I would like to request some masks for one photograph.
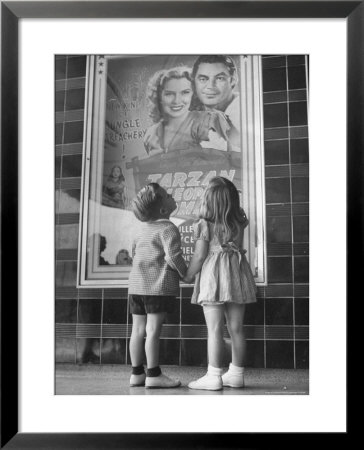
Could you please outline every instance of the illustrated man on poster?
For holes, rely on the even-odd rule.
[[[202,105],[202,108],[206,110],[218,110],[224,112],[229,122],[231,127],[228,133],[229,140],[232,145],[232,150],[240,151],[240,101],[239,94],[233,91],[238,81],[237,69],[234,61],[230,56],[224,55],[203,55],[198,57],[194,64],[192,71],[192,77],[196,94]]]

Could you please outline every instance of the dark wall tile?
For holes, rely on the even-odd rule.
[[[115,299],[105,298],[103,308],[103,315],[102,322],[106,324],[123,324],[127,323],[127,301],[124,299]]]
[[[55,319],[56,323],[76,323],[77,319],[77,299],[67,299],[57,300],[56,298],[55,307]]]
[[[56,178],[60,178],[61,172],[61,157],[56,157],[55,160],[55,176]]]
[[[62,167],[62,176],[63,178],[70,177],[80,177],[82,173],[82,155],[70,155],[68,156],[63,156]]]
[[[174,306],[174,308],[172,312],[166,314],[165,323],[168,324],[179,324],[180,322],[181,307],[179,298],[177,298],[174,302],[173,300]]]
[[[297,299],[297,297],[294,302],[295,310],[295,324],[298,325],[309,325],[309,299],[307,298],[301,298]]]
[[[288,131],[288,127],[286,125],[286,127],[266,129],[264,129],[264,140],[269,140],[288,139],[289,135]]]
[[[101,324],[101,299],[79,299],[78,319],[79,323],[86,323]]]
[[[179,365],[180,357],[180,339],[160,339],[160,364],[163,365],[169,364],[170,365]]]
[[[264,299],[258,299],[256,303],[248,304],[246,306],[244,321],[245,326],[246,325],[263,325],[264,323]]]
[[[84,77],[86,74],[86,56],[80,56],[76,57],[68,57],[67,70],[67,77],[70,78]]]
[[[62,58],[64,59],[55,59],[55,78],[56,80],[61,79],[65,79],[66,77],[66,65],[67,61],[66,58]]]
[[[309,342],[307,341],[296,341],[295,343],[296,365],[296,369],[308,369],[309,367]]]
[[[288,125],[288,120],[287,103],[282,103],[280,104],[270,104],[264,106],[264,128],[285,127]]]
[[[293,102],[289,103],[289,120],[290,126],[294,126],[307,125],[307,103],[305,102]]]
[[[76,357],[77,363],[92,364],[100,364],[101,360],[100,349],[100,339],[96,338],[81,338],[77,340],[77,352]]]
[[[265,324],[270,325],[293,325],[293,299],[266,299],[265,304]]]
[[[272,165],[289,164],[289,151],[288,140],[284,139],[284,140],[264,141],[265,155],[265,165]]]
[[[286,79],[286,67],[280,68],[272,68],[263,70],[263,92],[275,91],[286,90],[287,86]]]
[[[268,279],[269,283],[288,283],[292,282],[292,257],[268,257]]]
[[[297,257],[294,257],[294,281],[298,283],[302,283],[309,282],[309,257],[301,256]]]
[[[291,217],[267,217],[266,221],[267,231],[267,242],[271,243],[290,242],[292,241],[291,224]]]
[[[85,97],[85,89],[71,89],[73,90],[68,90],[66,94],[66,105],[65,109],[68,110],[84,109]]]
[[[294,341],[275,341],[271,340],[266,342],[266,368],[285,368],[290,369],[294,368]]]
[[[272,178],[270,179],[266,179],[265,183],[266,191],[266,201],[269,205],[269,203],[290,203],[290,182],[289,178]]]
[[[285,89],[284,91],[279,91],[267,92],[263,94],[263,104],[276,103],[286,102],[288,98],[288,93]]]
[[[287,64],[288,66],[305,65],[306,60],[305,55],[288,55],[287,58]]]
[[[102,339],[101,346],[101,364],[126,364],[126,339],[113,339]]]
[[[264,341],[258,340],[248,340],[246,346],[245,367],[260,368],[264,368]],[[247,387],[249,384],[247,382]]]
[[[264,71],[267,69],[275,67],[285,67],[286,65],[286,56],[268,56],[264,55],[262,58],[262,62],[263,70]]]
[[[199,305],[191,304],[189,300],[184,299],[183,298],[181,307],[182,309],[181,319],[182,324],[205,324],[205,320],[203,312],[203,308]]]
[[[296,177],[292,178],[292,201],[295,202],[308,202],[309,200],[309,179],[306,177]]]
[[[55,126],[55,145],[59,145],[63,143],[63,123],[57,123]]]
[[[65,91],[63,90],[61,91],[57,91],[55,94],[55,112],[64,111],[65,105]]]
[[[77,280],[77,261],[56,261],[56,287],[75,287]]]
[[[293,217],[293,230],[294,242],[309,242],[309,217],[307,216],[295,216],[297,217]]]
[[[73,143],[82,142],[83,138],[83,128],[84,124],[83,121],[78,121],[74,122],[67,122],[65,123],[64,136],[64,143],[66,144]]]
[[[290,144],[290,148],[291,160],[292,164],[303,163],[308,163],[309,161],[309,150],[308,139],[291,139]]]
[[[303,66],[296,66],[288,67],[288,87],[291,91],[291,89],[295,89],[306,88],[306,72],[304,64]]]
[[[198,366],[207,367],[207,340],[202,340],[192,339],[190,340],[186,339],[181,341],[181,364],[189,366]]]

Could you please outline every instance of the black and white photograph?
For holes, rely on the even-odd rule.
[[[309,131],[308,127],[309,59],[307,54],[281,55],[190,54],[186,55],[55,55],[55,86],[56,210],[55,389],[57,395],[109,394],[118,395],[309,395]]]
[[[363,270],[353,253],[361,248],[362,224],[362,78],[364,2],[321,1],[260,2],[238,1],[55,1],[1,1],[1,311],[1,448],[254,448],[291,440],[293,445],[335,433],[335,443],[348,434],[348,320],[348,304]]]

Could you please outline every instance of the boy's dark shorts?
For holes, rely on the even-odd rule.
[[[159,296],[139,295],[129,294],[130,313],[137,315],[144,315],[152,313],[171,313],[174,311],[176,304],[176,296]]]

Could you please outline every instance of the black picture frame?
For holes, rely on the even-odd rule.
[[[347,22],[347,72],[348,76],[347,95],[347,173],[348,177],[347,202],[347,244],[348,248],[347,267],[347,300],[351,295],[355,281],[362,279],[363,269],[362,253],[363,221],[362,214],[363,188],[363,134],[364,116],[362,102],[364,95],[364,1],[259,1],[197,1],[193,2],[175,1],[163,2],[95,1],[91,2],[75,1],[1,1],[1,8],[1,250],[1,448],[12,449],[58,449],[75,448],[79,449],[124,448],[130,449],[143,448],[256,448],[276,440],[277,434],[245,434],[243,440],[240,433],[193,434],[161,433],[18,433],[18,326],[14,324],[18,315],[17,293],[18,289],[18,166],[18,25],[20,18],[233,18],[345,18]],[[297,443],[297,434],[287,434],[279,437],[280,446],[284,447],[290,441]],[[310,433],[300,436],[299,444],[303,444],[310,439]],[[350,436],[348,432],[335,437],[335,443]]]

